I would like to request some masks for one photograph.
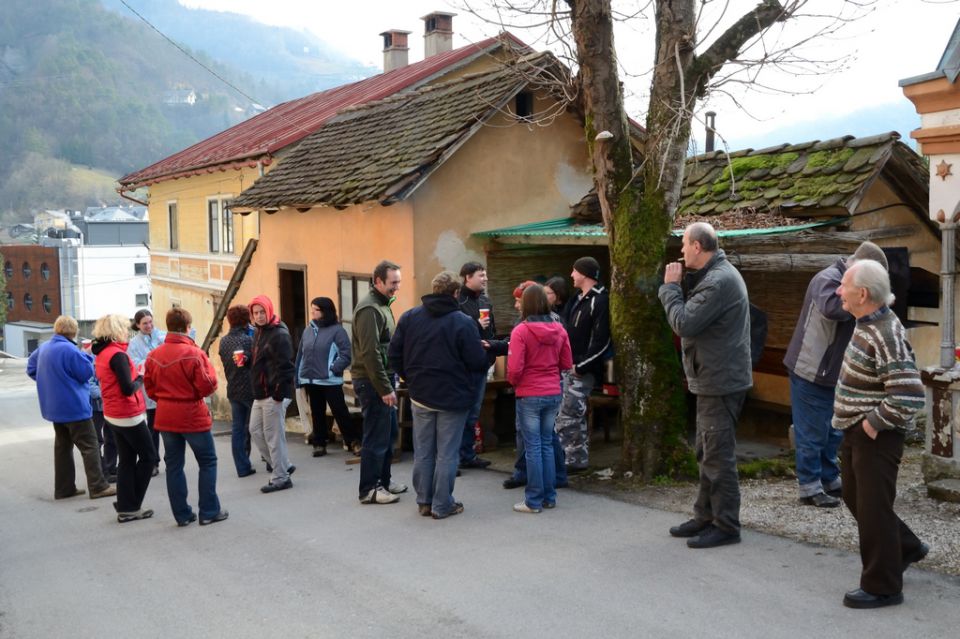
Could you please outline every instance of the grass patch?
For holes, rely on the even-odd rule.
[[[738,463],[738,467],[739,475],[741,479],[760,479],[776,477],[790,478],[796,476],[795,471],[795,459],[792,455],[791,456],[759,459]]]

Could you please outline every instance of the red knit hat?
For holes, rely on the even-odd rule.
[[[516,287],[513,292],[513,296],[517,299],[521,299],[523,293],[525,289],[534,284],[536,284],[536,282],[532,280],[526,280]]]

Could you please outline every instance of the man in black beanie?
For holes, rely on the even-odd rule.
[[[564,374],[562,401],[556,421],[556,429],[565,452],[567,471],[574,473],[586,470],[589,462],[589,444],[587,433],[586,413],[590,394],[598,377],[602,376],[603,361],[611,346],[609,323],[609,296],[607,290],[599,284],[601,275],[599,263],[591,256],[576,259],[571,276],[578,294],[569,301],[564,312],[564,320],[570,341],[574,364],[573,369]]]

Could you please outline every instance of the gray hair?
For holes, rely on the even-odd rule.
[[[882,249],[877,245],[869,241],[863,241],[858,247],[850,259],[850,265],[856,261],[867,260],[872,260],[878,262],[885,270],[889,271],[888,261]]]
[[[851,275],[851,282],[855,287],[866,289],[869,300],[877,304],[890,306],[894,301],[895,297],[891,291],[889,275],[883,265],[874,260],[862,259],[857,261],[850,267]]]
[[[715,252],[718,248],[717,234],[714,228],[709,223],[703,222],[696,222],[689,225],[686,230],[688,235],[688,240],[691,244],[695,241],[700,243],[702,250],[706,252]]]

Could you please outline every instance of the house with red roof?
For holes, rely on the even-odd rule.
[[[150,230],[152,297],[150,306],[159,313],[175,305],[191,310],[200,342],[204,340],[236,272],[246,248],[254,249],[262,235],[260,214],[236,217],[228,210],[232,200],[283,161],[303,139],[319,130],[340,111],[485,69],[530,48],[509,33],[454,49],[449,45],[452,41],[452,14],[434,13],[424,17],[428,57],[420,62],[406,64],[408,31],[394,30],[383,32],[385,72],[369,78],[286,102],[146,167],[122,177],[118,189],[122,195],[146,188],[148,195]],[[303,294],[280,300],[279,307],[293,313],[293,298],[300,302],[295,316],[287,317],[293,330],[306,324]],[[277,267],[272,268],[273,282],[258,291],[280,298]],[[303,270],[282,276],[306,284]]]

